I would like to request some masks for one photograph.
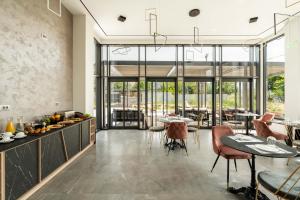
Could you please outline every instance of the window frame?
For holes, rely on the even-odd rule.
[[[267,86],[268,88],[267,79],[267,60],[267,44],[275,40],[279,39],[286,36],[284,35],[286,34],[281,34],[277,36],[272,38],[269,40],[263,43],[263,76],[262,75],[263,81],[263,89],[262,87],[263,95],[263,111],[264,113],[267,112],[267,90],[268,92]],[[275,119],[278,120],[282,121],[285,119],[275,116]],[[283,114],[285,114],[284,112]]]

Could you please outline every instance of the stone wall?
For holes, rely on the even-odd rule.
[[[73,93],[72,72],[73,23],[72,14],[62,6],[62,16],[58,17],[47,9],[47,0],[0,0],[0,105],[11,105],[10,111],[0,112],[0,130],[3,129],[3,125],[11,115],[16,120],[17,116],[24,116],[26,121],[46,114],[50,114],[58,110],[63,110],[72,109],[73,105],[72,98]]]

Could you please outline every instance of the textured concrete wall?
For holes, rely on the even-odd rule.
[[[31,120],[35,117],[51,113],[58,110],[72,109],[73,104],[72,99],[72,92],[73,88],[72,79],[72,37],[73,25],[71,13],[63,7],[62,10],[62,17],[58,17],[47,9],[47,0],[0,0],[0,105],[5,104],[11,105],[11,110],[6,112],[0,112],[0,124],[7,121],[5,120],[12,115],[16,119],[17,116],[24,116],[26,120]],[[46,36],[45,39],[42,35]]]

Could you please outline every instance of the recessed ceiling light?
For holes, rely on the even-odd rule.
[[[200,10],[198,9],[193,9],[189,11],[189,16],[191,17],[195,17],[199,15],[200,14]]]
[[[126,17],[122,15],[121,14],[118,18],[118,21],[123,22],[127,21],[126,20]]]
[[[258,17],[253,17],[249,19],[249,23],[254,23],[258,21]]]

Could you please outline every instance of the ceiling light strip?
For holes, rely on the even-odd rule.
[[[88,8],[87,7],[82,0],[80,0],[81,3],[89,14],[93,19],[99,27],[101,30],[105,35],[105,36],[109,36],[104,30],[101,26],[100,24],[92,14]]]
[[[259,36],[274,28],[274,25],[264,31],[260,33],[257,35],[255,36]],[[289,17],[285,19],[284,19],[276,24],[277,25],[279,25],[289,19]],[[290,17],[294,17],[300,13],[300,11],[297,11],[297,12],[291,15],[290,16]]]
[[[274,13],[274,35],[278,34],[277,33],[277,27],[276,16],[279,15],[283,16],[287,16],[289,17],[285,19],[289,19],[291,16],[291,15],[280,13]]]
[[[288,0],[285,0],[285,8],[288,8],[294,6],[296,4],[300,3],[300,1],[298,1],[288,5],[288,1],[287,3]]]

